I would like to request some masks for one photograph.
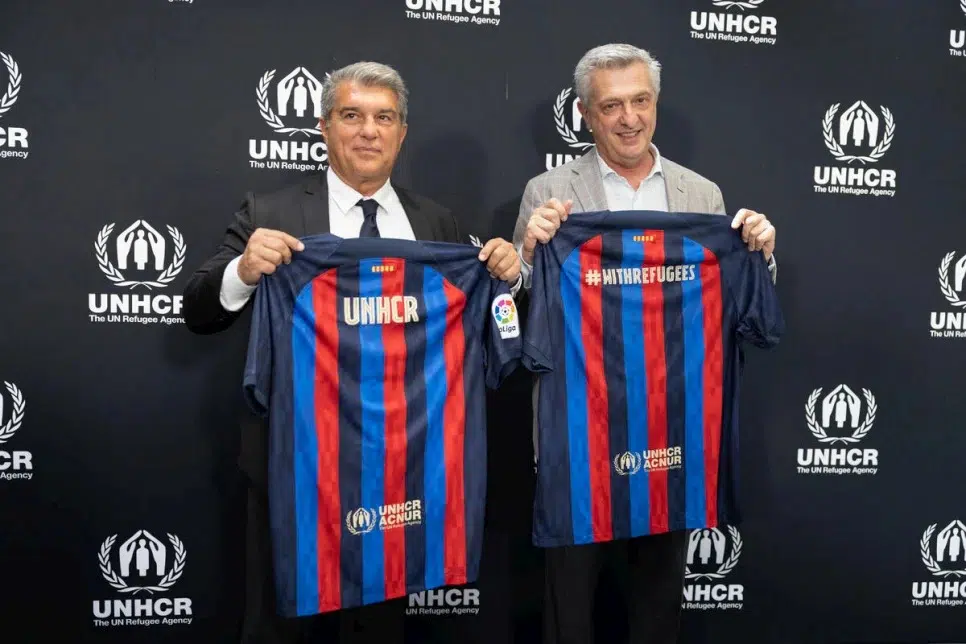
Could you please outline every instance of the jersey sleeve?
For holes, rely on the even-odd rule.
[[[522,362],[525,368],[536,373],[552,371],[554,367],[552,358],[551,323],[551,305],[550,297],[554,288],[549,263],[551,255],[547,246],[543,244],[538,244],[534,256],[531,275],[531,287],[529,293],[529,309],[525,327]]]
[[[273,344],[271,300],[266,277],[255,291],[252,312],[252,319],[249,334],[249,341],[243,383],[243,394],[247,403],[256,414],[263,417],[267,416],[271,396],[273,361]]]
[[[737,333],[740,338],[760,348],[769,348],[777,345],[784,330],[784,320],[776,288],[772,280],[763,254],[742,249],[735,252],[741,257],[741,268],[733,292],[735,297],[738,317]]]
[[[519,363],[522,349],[521,322],[519,314],[507,283],[498,279],[493,279],[488,299],[489,305],[487,318],[488,328],[485,349],[486,373],[486,386],[492,389],[498,388],[505,378],[515,370]]]

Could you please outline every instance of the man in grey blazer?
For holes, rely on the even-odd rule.
[[[657,118],[661,65],[647,52],[630,45],[608,44],[589,50],[575,67],[574,82],[579,108],[596,145],[581,157],[531,179],[525,189],[513,239],[521,258],[524,289],[529,289],[535,244],[549,242],[560,226],[573,213],[609,210],[650,210],[727,215],[719,186],[698,174],[662,156],[652,140]],[[558,547],[546,549],[544,644],[587,644],[593,641],[592,604],[598,577],[607,549],[617,549],[625,558],[630,579],[629,620],[629,641],[642,644],[670,644],[677,641],[685,567],[686,533],[682,531],[613,543]],[[763,252],[772,277],[776,280],[775,229],[764,214],[741,208],[732,221],[751,252]],[[536,411],[534,407],[534,448],[536,458]]]

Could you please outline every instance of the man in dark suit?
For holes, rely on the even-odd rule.
[[[322,176],[313,176],[273,193],[262,195],[248,194],[216,252],[192,276],[185,289],[183,308],[186,325],[194,333],[211,334],[226,329],[242,316],[262,275],[269,274],[303,248],[299,237],[327,232],[342,237],[374,236],[459,243],[463,240],[452,212],[430,200],[394,185],[389,178],[407,131],[407,88],[398,73],[387,65],[362,61],[336,71],[327,78],[322,91],[320,128],[328,149],[330,167]],[[245,644],[287,644],[312,640],[311,632],[320,618],[286,619],[277,616],[272,572],[267,483],[267,425],[250,414],[243,422],[239,463],[249,482],[246,540],[246,606],[241,642]],[[403,608],[398,601],[341,612],[342,642],[386,641],[386,630],[394,627],[401,642]],[[479,253],[492,275],[509,283],[514,296],[522,283],[519,258],[511,242],[498,238],[487,241]]]

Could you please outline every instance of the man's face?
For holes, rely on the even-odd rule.
[[[657,96],[652,84],[647,66],[643,63],[635,63],[622,69],[600,69],[591,73],[591,92],[589,105],[580,105],[581,114],[591,130],[601,156],[610,164],[632,169],[643,165],[647,160],[656,122]]]
[[[333,108],[328,120],[323,117],[319,123],[328,149],[329,163],[342,179],[355,188],[362,184],[376,184],[376,189],[389,178],[407,131],[407,126],[402,123],[395,93],[388,88],[363,86],[353,82],[344,82],[337,85]]]

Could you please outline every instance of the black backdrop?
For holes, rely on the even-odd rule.
[[[649,49],[665,64],[656,142],[663,154],[719,182],[731,214],[744,205],[767,213],[778,229],[779,289],[789,329],[779,349],[749,353],[742,401],[742,477],[747,521],[690,564],[684,642],[934,642],[966,639],[966,534],[961,461],[966,404],[959,377],[964,348],[962,287],[966,199],[961,178],[966,137],[966,3],[959,0],[724,1],[704,0],[466,2],[467,9],[497,5],[500,12],[406,11],[422,1],[310,2],[303,0],[149,0],[68,2],[7,0],[0,10],[0,268],[0,638],[5,642],[233,642],[241,610],[243,496],[235,462],[242,359],[225,350],[241,325],[219,336],[194,337],[175,319],[186,276],[213,250],[245,190],[269,190],[293,181],[303,170],[252,163],[279,141],[308,153],[319,135],[274,129],[313,127],[312,110],[281,114],[275,92],[281,78],[301,66],[316,78],[355,60],[374,59],[397,66],[411,87],[410,131],[395,179],[456,209],[467,232],[509,237],[525,180],[581,150],[588,134],[572,119],[571,71],[582,52],[604,42],[630,42]],[[455,603],[465,614],[408,617],[412,641],[539,642],[540,555],[529,546],[530,421],[526,374],[519,374],[492,398],[488,529],[479,594]],[[168,554],[162,570],[123,569],[118,553],[144,529]],[[141,220],[165,242],[160,266],[149,251],[121,265],[116,241]],[[191,624],[111,625],[115,600],[133,600]],[[835,194],[826,168],[892,170],[896,181],[877,195],[865,174]],[[601,629],[609,642],[622,630],[619,575],[601,592]],[[875,133],[849,125],[859,103],[875,116]],[[490,25],[439,19],[439,15],[499,20]],[[864,462],[823,462],[857,449]],[[738,21],[764,33],[735,33]]]

